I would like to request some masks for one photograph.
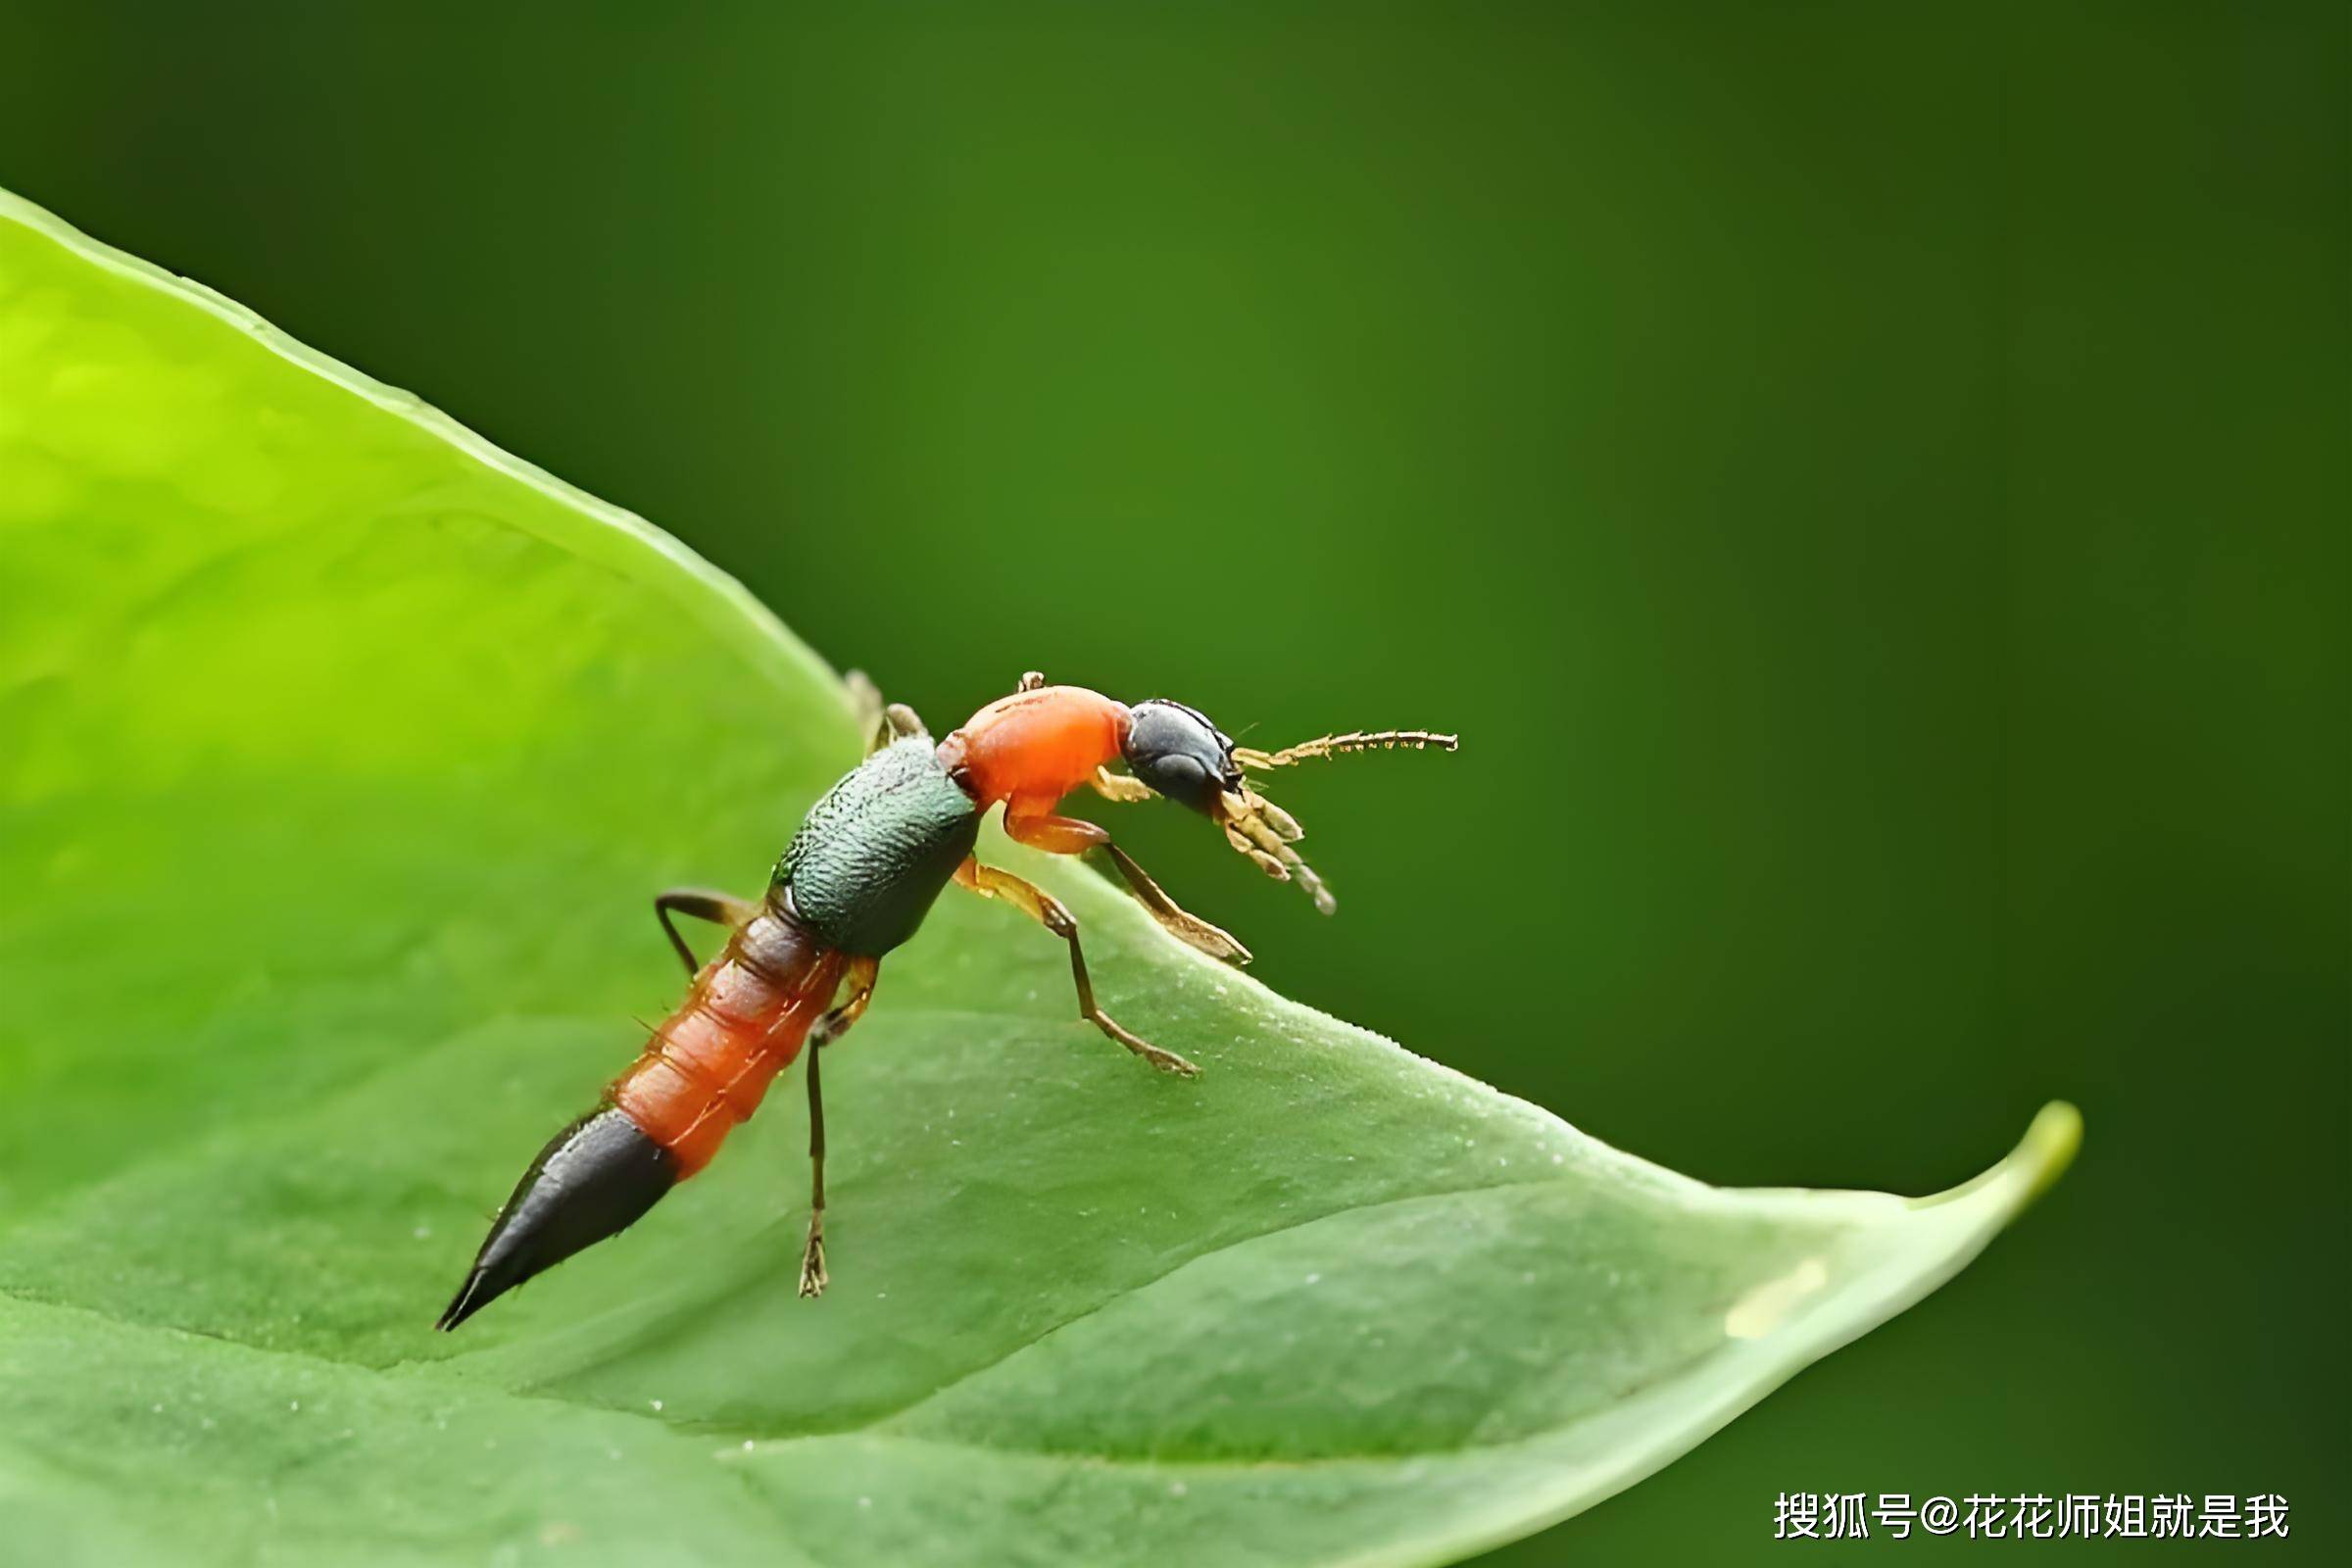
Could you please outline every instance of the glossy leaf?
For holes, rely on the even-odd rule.
[[[737,587],[660,533],[527,467],[406,398],[288,342],[243,312],[12,203],[0,206],[0,1517],[25,1561],[758,1563],[1412,1563],[1445,1561],[1565,1516],[1667,1462],[1804,1364],[1902,1308],[1959,1268],[2068,1158],[2076,1118],[2053,1106],[2008,1161],[1942,1198],[1710,1190],[1596,1144],[1556,1119],[1179,949],[1105,884],[988,838],[984,851],[1055,887],[1081,915],[1106,1004],[1206,1069],[1196,1083],[1153,1075],[1072,1018],[1061,947],[1001,908],[950,895],[828,1065],[834,1291],[813,1304],[792,1293],[805,1192],[803,1108],[789,1080],[715,1164],[626,1236],[581,1256],[447,1339],[427,1331],[497,1200],[545,1135],[591,1101],[680,985],[647,897],[681,882],[755,889],[804,808],[858,753],[833,674]]]

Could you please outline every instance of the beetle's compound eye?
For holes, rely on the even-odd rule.
[[[1200,712],[1179,703],[1157,699],[1135,705],[1122,757],[1134,776],[1157,793],[1212,819],[1219,818],[1219,799],[1226,790],[1240,786],[1240,772],[1231,756],[1232,742]]]

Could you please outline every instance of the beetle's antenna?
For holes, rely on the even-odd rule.
[[[1300,761],[1353,752],[1401,748],[1419,750],[1431,747],[1449,752],[1458,749],[1458,736],[1420,730],[1397,729],[1368,732],[1360,731],[1325,736],[1271,753],[1238,746],[1233,749],[1234,760],[1247,767],[1264,770],[1291,765]]]

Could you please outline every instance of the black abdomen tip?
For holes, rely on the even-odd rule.
[[[501,1295],[584,1249],[621,1231],[650,1209],[675,1183],[679,1171],[674,1154],[652,1140],[618,1108],[606,1107],[568,1126],[541,1151],[498,1215],[465,1282],[434,1327],[451,1331]]]

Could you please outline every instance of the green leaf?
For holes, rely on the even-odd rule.
[[[647,524],[576,493],[197,287],[114,253],[13,200],[0,207],[0,1517],[24,1561],[757,1563],[1416,1563],[1448,1560],[1568,1515],[1666,1463],[1807,1362],[1896,1312],[1961,1267],[2068,1159],[2078,1120],[2053,1106],[1999,1167],[1941,1198],[1711,1190],[1598,1145],[1556,1119],[1179,949],[1105,884],[990,838],[983,851],[1054,887],[1080,914],[1106,1005],[1206,1069],[1195,1083],[1154,1075],[1073,1019],[1061,946],[1003,908],[950,894],[831,1067],[833,1292],[810,1304],[792,1291],[805,1195],[802,1107],[790,1089],[652,1217],[444,1338],[427,1331],[498,1200],[544,1137],[591,1102],[679,988],[647,899],[667,884],[756,887],[805,807],[858,753],[839,683],[738,587]]]

